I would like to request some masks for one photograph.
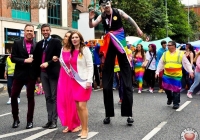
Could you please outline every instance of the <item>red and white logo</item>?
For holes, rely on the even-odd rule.
[[[191,128],[186,128],[186,130],[185,128],[181,134],[181,140],[198,140],[198,136],[199,138],[198,133],[195,129]]]

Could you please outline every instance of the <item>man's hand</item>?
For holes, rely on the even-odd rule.
[[[189,72],[189,76],[192,80],[194,77],[194,73],[192,71],[190,74]]]
[[[39,66],[42,68],[47,68],[48,67],[48,63],[46,62],[44,63],[43,63]]]
[[[155,74],[155,78],[159,78],[159,74]]]
[[[7,73],[5,71],[4,76],[4,78],[7,79]]]
[[[90,20],[94,19],[95,15],[95,11],[93,10],[89,12],[89,18]]]
[[[34,58],[27,58],[27,60],[26,58],[24,62],[27,63],[32,63],[33,59]]]
[[[56,62],[60,59],[56,56],[53,56],[52,60],[55,62]]]
[[[137,32],[139,36],[143,36],[143,32],[139,29],[141,28],[137,28]]]

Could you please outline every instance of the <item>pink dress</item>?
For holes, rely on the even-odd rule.
[[[57,92],[57,107],[58,115],[60,119],[62,126],[68,127],[68,131],[69,129],[70,131],[79,126],[80,126],[80,119],[79,119],[77,111],[76,106],[72,93],[72,80],[65,71],[62,66],[61,66],[58,83]],[[63,59],[65,63],[68,67],[69,69],[70,53],[71,52],[62,52]]]
[[[80,84],[73,79],[72,82],[73,80],[72,84],[73,82],[73,90],[72,88],[73,92],[72,90],[73,96],[75,101],[80,101],[78,102],[84,101],[82,102],[87,101],[90,99],[90,98],[92,90],[92,87],[88,89],[84,89]],[[77,62],[79,51],[80,50],[74,50],[73,55],[73,56],[70,62],[72,67],[73,67],[73,68],[77,73]]]

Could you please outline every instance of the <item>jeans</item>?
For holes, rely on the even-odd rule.
[[[192,93],[193,93],[194,89],[199,85],[200,81],[200,72],[195,72],[194,83],[193,83],[188,91]]]

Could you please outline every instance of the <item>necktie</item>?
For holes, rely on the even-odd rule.
[[[47,44],[47,40],[44,40],[43,52],[44,50],[45,52]]]

